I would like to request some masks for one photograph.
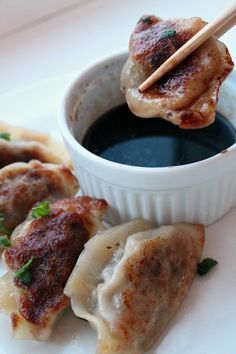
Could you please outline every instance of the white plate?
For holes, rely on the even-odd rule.
[[[236,338],[235,334],[236,324],[236,302],[235,298],[236,290],[236,209],[232,209],[222,220],[207,228],[203,258],[208,256],[217,259],[219,263],[205,278],[196,277],[190,292],[181,308],[166,330],[158,345],[154,346],[148,353],[153,354],[236,354]],[[56,121],[56,113],[55,108],[63,88],[72,76],[64,76],[40,83],[10,94],[0,99],[0,117],[4,117],[8,122],[33,128],[48,132],[50,131],[53,136],[58,137],[59,133]],[[42,354],[49,354],[53,353],[62,354],[91,354],[95,353],[96,334],[86,322],[77,319],[69,309],[58,323],[50,340],[44,343],[39,343],[31,341],[17,341],[13,339],[11,329],[9,316],[0,313],[0,354],[23,354],[27,353]],[[3,273],[3,268],[0,264],[0,272]],[[14,107],[11,106],[14,101]]]

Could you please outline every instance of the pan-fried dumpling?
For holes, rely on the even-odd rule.
[[[62,198],[74,196],[78,190],[78,182],[76,178],[67,167],[61,165],[47,164],[43,164],[38,161],[32,161],[28,163],[15,163],[0,169],[0,205],[1,225],[10,232],[20,223],[24,221],[29,211],[34,204],[44,199],[55,200]]]
[[[48,215],[34,219],[29,216],[28,220],[17,227],[13,234],[12,245],[3,252],[3,260],[9,271],[0,280],[0,309],[10,311],[15,338],[22,339],[28,339],[45,340],[51,335],[52,326],[62,311],[69,306],[70,302],[68,297],[63,294],[64,287],[74,267],[78,257],[86,242],[99,230],[105,230],[100,220],[107,207],[105,200],[86,197],[75,197],[70,199],[61,200],[51,204]]]
[[[204,239],[204,226],[180,223],[172,226],[163,226],[157,229],[137,233],[130,236],[125,232],[126,226],[120,226],[95,237],[85,245],[85,250],[78,259],[76,266],[65,288],[65,292],[71,299],[72,308],[76,315],[89,321],[98,331],[97,354],[140,354],[147,350],[159,336],[186,296],[193,280],[201,255]]]
[[[11,163],[20,162],[28,162],[33,159],[36,159],[42,162],[59,164],[63,163],[70,167],[71,167],[71,161],[67,152],[63,145],[52,140],[49,135],[30,130],[25,128],[17,127],[11,125],[6,123],[0,122],[0,169],[1,168]],[[7,136],[6,135],[10,134],[10,140],[5,139],[1,137]]]
[[[7,141],[0,138],[0,169],[10,164],[17,162],[28,162],[33,159],[38,160],[45,163],[62,163],[61,159],[52,153],[46,147],[41,144],[37,142],[32,141],[28,142],[24,141]]]
[[[130,109],[137,116],[146,118],[159,117],[171,122],[185,129],[200,128],[208,125],[214,122],[216,105],[218,100],[218,93],[221,84],[233,68],[233,63],[227,48],[222,42],[217,41],[215,37],[210,38],[191,55],[179,65],[161,79],[152,87],[143,93],[138,92],[138,87],[146,79],[187,41],[207,24],[200,18],[162,20],[154,16],[143,16],[136,26],[131,36],[129,48],[130,54],[128,60],[124,66],[121,76],[121,87],[125,93],[126,99]]]

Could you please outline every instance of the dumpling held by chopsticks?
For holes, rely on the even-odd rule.
[[[139,85],[144,81],[186,42],[205,26],[206,22],[197,17],[188,19],[174,19],[164,21],[154,16],[143,16],[137,24],[131,36],[129,49],[130,53],[128,60],[124,66],[121,75],[121,87],[125,94],[129,107],[134,114],[140,117],[146,118],[159,117],[171,122],[185,129],[200,128],[204,127],[214,122],[216,105],[218,100],[218,93],[221,84],[233,68],[233,63],[230,55],[225,45],[214,37],[211,37],[186,59],[173,70],[161,79],[152,87],[143,93],[138,92]]]

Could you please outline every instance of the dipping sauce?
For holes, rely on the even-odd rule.
[[[96,121],[89,129],[83,141],[83,146],[91,152],[105,159],[115,162],[128,165],[146,167],[161,167],[183,165],[199,161],[210,157],[226,149],[236,142],[236,130],[230,122],[217,113],[215,122],[211,125],[202,129],[190,130],[184,130],[162,119],[156,118],[145,119],[136,117],[129,109],[126,103],[109,111],[99,118]]]

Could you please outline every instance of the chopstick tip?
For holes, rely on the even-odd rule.
[[[145,86],[143,82],[138,88],[139,93],[143,93],[145,90]]]

